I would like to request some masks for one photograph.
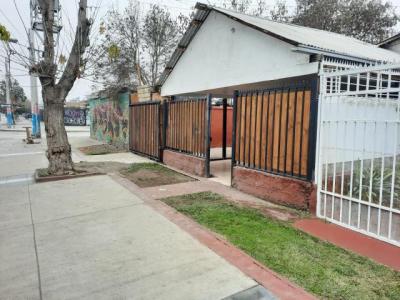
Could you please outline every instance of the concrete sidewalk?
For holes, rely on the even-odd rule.
[[[256,285],[254,281],[241,272],[148,206],[139,198],[107,176],[96,176],[92,177],[40,184],[0,187],[0,199],[0,296],[5,299],[186,299],[221,299]]]

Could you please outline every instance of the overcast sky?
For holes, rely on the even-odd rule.
[[[30,27],[30,0],[0,0],[0,24],[4,24],[11,33],[12,37],[18,39],[19,44],[14,46],[15,50],[21,55],[13,55],[11,65],[11,69],[12,75],[21,83],[29,100],[30,96],[30,82],[27,70],[23,65],[26,61],[28,40],[24,25],[28,28]],[[76,25],[77,7],[78,0],[60,0],[62,7],[62,17],[63,27],[59,41],[60,49],[63,49],[64,56],[68,54],[69,48],[72,43],[73,29]],[[160,0],[156,1],[146,0],[139,0],[143,10],[147,9],[150,5],[155,3],[167,7],[173,15],[177,15],[181,13],[189,14],[191,10],[197,1],[193,0]],[[98,31],[98,25],[101,19],[110,8],[114,7],[122,10],[130,0],[88,0],[88,4],[90,8],[89,13],[92,16],[96,10],[97,12],[96,22],[93,31]],[[76,82],[67,99],[79,98],[83,98],[92,92],[93,82],[83,79],[76,80]],[[4,50],[0,44],[0,78],[4,78]],[[400,13],[400,0],[391,0],[394,6]],[[209,1],[199,1],[202,2],[209,2],[221,6],[224,0],[213,0]],[[288,0],[287,2],[290,8],[294,8],[295,0]],[[268,6],[273,7],[276,0],[266,0]],[[38,85],[40,89],[39,81]]]

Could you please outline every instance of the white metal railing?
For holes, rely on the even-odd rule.
[[[400,80],[400,64],[363,67],[352,69],[320,73],[320,97],[316,179],[318,190],[317,215],[332,222],[400,246],[400,161]]]

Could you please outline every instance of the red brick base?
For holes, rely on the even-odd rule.
[[[313,213],[315,213],[316,201],[316,187],[313,183],[292,178],[275,175],[255,170],[248,169],[240,167],[234,167],[233,172],[233,177],[232,186],[244,192],[275,203],[288,206],[294,207],[298,209],[309,210]]]
[[[163,150],[163,161],[165,164],[188,173],[203,177],[207,176],[206,175],[206,161],[205,159],[174,151],[168,150]]]

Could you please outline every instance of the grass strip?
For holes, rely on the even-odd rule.
[[[166,198],[161,200],[184,214],[189,216],[202,225],[223,236],[233,244],[247,253],[266,266],[294,282],[308,291],[324,299],[400,299],[400,273],[363,257],[318,239],[296,229],[288,222],[279,221],[266,217],[254,209],[237,206],[227,201],[220,195],[209,192],[197,193]]]

